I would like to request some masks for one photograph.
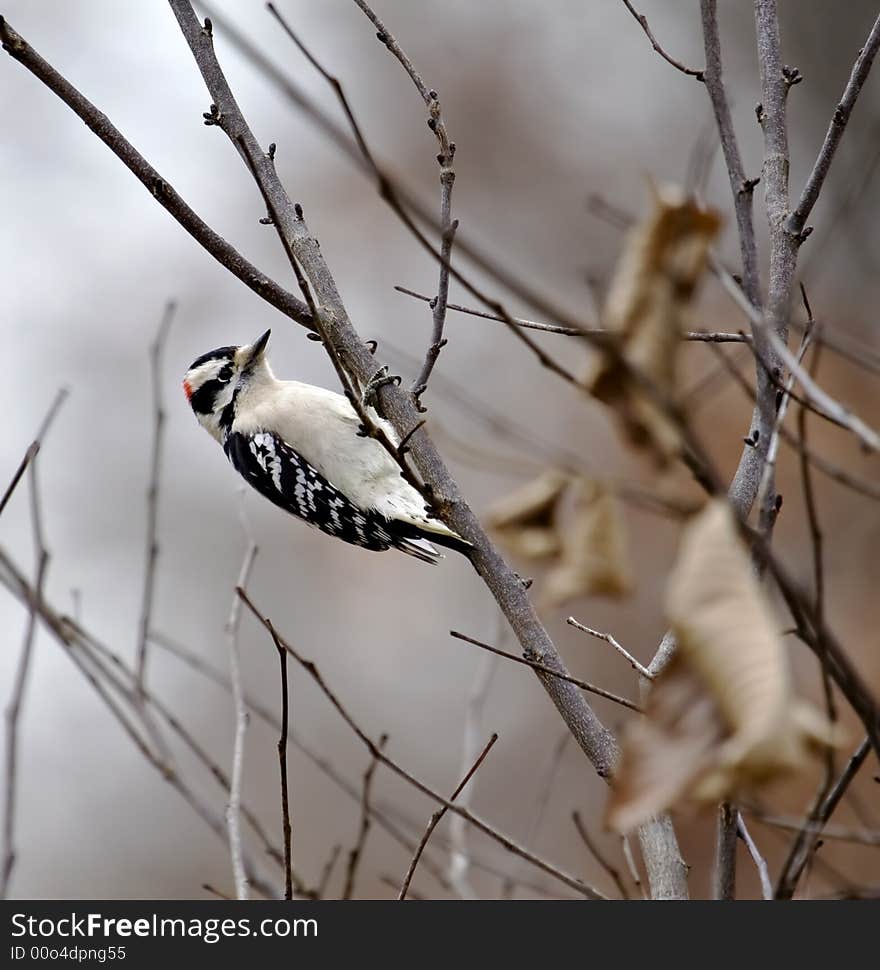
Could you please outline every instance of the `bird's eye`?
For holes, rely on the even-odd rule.
[[[233,371],[233,364],[230,362],[223,366],[218,375],[218,379],[224,382],[228,382],[231,378]]]

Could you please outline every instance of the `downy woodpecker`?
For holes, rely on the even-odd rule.
[[[378,440],[362,435],[359,416],[344,396],[317,386],[276,379],[266,358],[269,330],[251,345],[220,347],[196,359],[186,373],[182,387],[199,422],[223,448],[230,462],[248,484],[276,505],[328,534],[376,552],[395,548],[430,564],[442,558],[431,542],[468,554],[471,546],[435,517],[422,496],[402,477],[400,467]],[[395,445],[399,440],[391,425],[368,407],[369,415]]]

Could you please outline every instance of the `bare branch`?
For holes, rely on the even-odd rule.
[[[880,45],[880,15],[873,25],[864,46],[859,52],[840,101],[836,107],[817,158],[797,205],[788,218],[787,230],[799,237],[804,232],[806,220],[817,200],[823,186],[838,146],[841,140],[862,87],[867,78]]]
[[[466,774],[479,752],[483,733],[483,715],[494,673],[497,667],[497,659],[486,653],[481,659],[470,687],[464,721],[460,761],[462,774]],[[459,816],[454,814],[450,820],[450,849],[448,867],[449,880],[461,898],[473,900],[478,898],[468,878],[470,859],[467,844],[467,823]],[[497,634],[499,641],[503,640],[507,627],[503,617],[499,612],[496,617]],[[474,787],[470,786],[459,803],[470,808]]]
[[[248,883],[242,855],[242,840],[240,828],[240,810],[243,775],[244,743],[248,720],[248,713],[242,690],[238,637],[241,600],[236,593],[233,600],[226,626],[226,632],[235,715],[235,734],[231,780],[226,816],[236,895],[239,900],[248,899]],[[242,564],[236,589],[243,589],[247,584],[257,552],[256,546],[250,538]]]
[[[737,829],[739,836],[746,845],[759,874],[762,891],[763,900],[770,900],[774,898],[772,885],[767,864],[757,847],[751,836],[741,815],[737,812]]]
[[[774,367],[781,373],[782,364],[789,369],[800,385],[808,402],[822,417],[848,430],[858,438],[864,448],[871,451],[880,451],[880,434],[823,390],[801,365],[797,358],[788,348],[783,338],[767,327],[765,316],[750,305],[729,273],[716,263],[714,268],[725,290],[751,321],[755,338],[752,348],[759,363],[758,375],[774,392],[773,397],[775,409],[775,390]],[[771,434],[775,423],[775,415],[763,433]],[[759,347],[759,343],[765,344],[763,348]],[[765,339],[759,341],[759,335]]]
[[[176,305],[174,301],[169,301],[163,312],[150,353],[153,414],[153,438],[152,442],[150,480],[147,496],[147,543],[142,606],[136,655],[136,683],[139,693],[143,694],[148,645],[148,635],[151,623],[156,565],[158,554],[158,508],[164,424],[165,420],[161,391],[161,372],[164,344],[174,316]]]
[[[578,879],[569,875],[522,847],[471,812],[454,803],[426,785],[395,762],[361,729],[325,682],[314,662],[306,659],[285,639],[276,633],[278,639],[287,651],[310,676],[333,707],[360,741],[376,759],[423,794],[463,817],[478,829],[511,852],[521,857],[589,898],[604,898],[601,894]],[[273,629],[270,621],[261,614],[242,588],[238,590],[239,596],[258,621],[269,631]]]
[[[431,835],[447,811],[447,806],[443,805],[437,810],[432,815],[427,828],[406,873],[399,892],[398,900],[405,900],[411,882],[420,858]],[[449,801],[454,802],[461,793],[471,778],[479,768],[492,747],[498,739],[498,734],[494,732],[475,762],[450,797]]]
[[[68,392],[63,387],[57,394],[17,475],[8,489],[3,501],[4,505],[25,469],[29,470],[31,524],[36,564],[36,572],[33,588],[28,591],[28,614],[23,641],[9,701],[5,711],[6,731],[6,752],[4,778],[2,854],[0,861],[0,899],[7,899],[12,875],[16,860],[15,843],[15,827],[18,757],[19,750],[18,737],[19,722],[32,660],[38,618],[43,599],[43,589],[50,556],[45,541],[39,487],[37,453],[54,419]]]
[[[187,648],[163,634],[151,630],[151,639],[155,645],[161,648],[230,694],[232,690],[231,682],[226,674]],[[328,760],[317,753],[290,729],[288,735],[289,742],[335,786],[353,802],[360,803],[362,793],[334,767]],[[411,838],[383,812],[371,805],[371,817],[390,837],[409,853],[414,851],[416,842]],[[281,731],[281,720],[255,697],[245,694],[246,708],[276,731]],[[444,889],[451,891],[452,887],[441,868],[426,857],[424,865]],[[301,894],[303,887],[295,887]]]
[[[624,835],[621,838],[621,845],[623,854],[631,877],[637,889],[643,898],[647,898],[638,870],[628,837]]]
[[[167,761],[154,751],[143,737],[150,734],[145,724],[139,732],[136,722],[142,719],[142,708],[136,703],[133,691],[124,688],[121,692],[123,700],[130,710],[130,714],[116,701],[93,668],[92,654],[76,647],[87,647],[91,641],[67,618],[55,610],[43,599],[38,605],[39,616],[46,627],[116,720],[137,749],[165,782],[174,788],[211,830],[228,845],[228,834],[224,819],[192,789]],[[35,591],[4,551],[0,548],[0,581],[22,602],[28,603],[36,601]],[[259,892],[268,897],[273,896],[272,881],[263,874],[260,865],[243,852],[243,860],[248,880]],[[133,677],[133,671],[125,671],[130,681]]]
[[[590,334],[607,334],[612,331],[600,327],[581,328],[565,327],[511,316],[512,322],[518,327],[559,335],[585,338]],[[691,342],[736,343],[749,343],[751,338],[743,333],[735,333],[700,331],[687,331],[682,336],[683,340]],[[452,303],[447,303],[447,309],[483,319],[506,323],[503,317],[489,312]],[[397,284],[394,289],[398,292],[430,304],[434,298]]]
[[[312,330],[311,318],[307,306],[282,288],[249,262],[196,214],[165,179],[147,162],[104,115],[35,51],[4,19],[0,16],[0,38],[6,51],[40,80],[74,111],[86,125],[115,154],[180,225],[222,265],[247,286],[290,318]]]
[[[737,806],[729,802],[723,802],[718,809],[716,817],[716,830],[715,855],[712,876],[712,891],[714,899],[727,901],[736,899],[736,848],[739,814]]]
[[[43,588],[49,557],[45,544],[42,527],[36,463],[32,461],[30,467],[31,516],[37,561],[36,575],[32,600],[30,604],[24,637],[12,689],[12,693],[6,712],[6,755],[2,870],[0,870],[0,898],[7,899],[9,886],[16,859],[14,844],[18,754],[18,725],[33,653],[37,624],[38,607],[43,595]]]
[[[287,666],[287,654],[283,647],[276,640],[276,646],[279,656],[281,676],[281,692],[282,702],[281,731],[277,747],[278,748],[281,790],[282,824],[284,847],[285,899],[290,900],[293,894],[292,877],[292,832],[289,805],[287,763],[287,750],[289,730],[289,704]]]
[[[69,393],[67,387],[61,387],[57,393],[39,429],[35,438],[30,444],[4,493],[0,503],[0,515],[2,513],[29,465],[36,457],[39,452],[42,440],[54,420],[55,416]]]
[[[721,47],[717,19],[717,0],[701,0],[701,10],[706,67],[704,81],[712,104],[729,179],[737,222],[745,291],[751,303],[758,308],[761,304],[760,284],[752,210],[753,191],[758,180],[746,178],[742,162],[722,73]]]
[[[357,870],[362,859],[367,836],[370,829],[371,808],[370,795],[374,775],[379,762],[378,756],[374,754],[363,776],[361,802],[361,815],[357,840],[348,857],[345,882],[341,899],[348,900],[353,898]],[[387,734],[381,734],[377,747],[380,752],[384,749],[388,739]],[[279,645],[279,649],[284,650],[283,646]]]
[[[454,638],[474,645],[506,659],[529,667],[549,676],[558,678],[574,685],[585,691],[595,694],[641,714],[642,709],[634,703],[628,700],[587,682],[559,672],[548,666],[524,657],[518,657],[462,633],[450,629],[450,636]]]
[[[775,899],[789,899],[793,898],[799,880],[814,850],[819,837],[825,824],[830,818],[853,779],[864,762],[871,748],[871,739],[866,737],[853,754],[838,779],[822,798],[817,801],[805,819],[783,866],[775,891]]]
[[[341,844],[337,843],[333,847],[323,869],[316,891],[317,898],[322,899],[326,897],[327,890],[331,874],[342,850]]]
[[[568,617],[566,621],[569,625],[597,639],[604,641],[614,648],[641,676],[648,680],[653,680],[653,674],[643,665],[637,660],[610,634],[601,632],[588,627],[582,624],[573,617]]]
[[[641,27],[656,52],[669,64],[685,75],[694,77],[698,81],[704,81],[704,71],[689,68],[669,55],[659,44],[651,31],[646,17],[638,12],[628,0],[623,0],[624,5]]]
[[[572,811],[572,817],[576,830],[590,853],[613,881],[618,888],[623,899],[630,899],[629,893],[619,872],[607,859],[590,836],[579,811]]]

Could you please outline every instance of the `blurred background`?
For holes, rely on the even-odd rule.
[[[0,59],[0,188],[4,216],[0,242],[0,312],[7,363],[1,389],[0,481],[8,481],[59,386],[71,391],[38,460],[50,564],[46,597],[129,660],[135,653],[143,583],[151,428],[149,350],[166,300],[179,302],[164,354],[162,388],[168,414],[160,498],[154,628],[225,671],[224,627],[246,543],[240,522],[238,481],[217,445],[198,428],[179,386],[189,361],[215,346],[247,342],[272,326],[271,358],[277,374],[337,388],[323,349],[214,262],[61,102],[21,66]],[[461,231],[525,281],[590,322],[620,249],[621,231],[594,213],[593,195],[636,215],[648,205],[648,180],[685,183],[697,159],[708,167],[705,198],[729,214],[729,190],[705,89],[660,60],[623,4],[614,0],[379,1],[375,7],[431,86],[437,88],[457,151],[454,208]],[[447,636],[451,628],[497,643],[503,640],[493,603],[465,560],[450,556],[436,570],[391,553],[381,556],[327,540],[250,493],[243,504],[260,549],[249,588],[256,603],[319,669],[368,734],[388,733],[390,754],[437,790],[452,791],[461,773],[462,729],[472,688],[489,670],[477,649]],[[53,639],[40,632],[21,720],[15,897],[204,897],[203,882],[232,891],[228,848],[148,765]],[[256,189],[224,135],[201,122],[210,100],[173,16],[163,3],[6,1],[8,22],[105,113],[204,219],[266,273],[296,290]],[[500,325],[449,312],[446,348],[425,401],[438,444],[479,513],[565,451],[594,474],[652,483],[655,473],[623,445],[607,412],[549,375]],[[276,141],[279,173],[317,235],[360,334],[379,341],[378,358],[411,379],[430,334],[430,311],[392,286],[435,292],[437,271],[353,164],[244,57],[217,24],[215,46],[239,102],[262,144]],[[481,736],[501,735],[473,786],[475,810],[565,869],[614,890],[573,829],[570,812],[577,808],[606,853],[622,867],[618,842],[600,830],[606,790],[573,741],[554,759],[566,728],[530,671],[498,660],[482,715]],[[878,78],[869,79],[817,208],[799,266],[816,315],[837,333],[877,352],[878,240],[872,216],[880,200]],[[374,153],[430,204],[438,202],[436,147],[415,90],[352,2],[285,0],[278,6],[326,67],[341,79]],[[646,663],[663,635],[662,592],[679,529],[673,521],[627,505],[638,582],[635,596],[620,603],[584,599],[546,615],[548,626],[573,673],[635,698],[635,674],[608,647],[565,626],[566,615],[612,634]],[[789,101],[793,192],[799,192],[877,8],[866,0],[844,3],[781,2],[784,59],[806,76]],[[827,617],[868,680],[877,685],[879,515],[877,504],[816,476],[826,553]],[[296,749],[290,765],[296,867],[314,885],[335,844],[343,848],[329,885],[338,894],[359,823],[360,806]],[[148,682],[223,768],[230,767],[234,721],[230,696],[161,649],[151,648]],[[719,2],[725,72],[747,175],[759,176],[763,147],[753,111],[760,94],[750,5]],[[358,790],[369,756],[302,672],[290,667],[294,732]],[[331,91],[258,3],[216,0],[216,9],[325,109],[343,120]],[[730,380],[714,380],[692,398],[698,429],[727,476],[735,469],[752,405]],[[280,836],[276,731],[253,717],[247,736],[244,796],[278,844]],[[812,572],[796,456],[782,446],[777,549],[807,586]],[[520,897],[566,891],[471,831],[472,882],[480,896],[501,896],[505,875],[527,882],[507,890]],[[880,850],[827,841],[806,885],[815,894],[880,880]],[[640,0],[660,44],[688,65],[703,67],[699,4]],[[411,854],[374,824],[358,872],[357,897],[393,897]],[[277,654],[266,633],[245,615],[241,641],[246,690],[278,710]],[[380,767],[373,802],[417,840],[434,806]],[[822,383],[871,422],[880,412],[872,375],[825,353]],[[713,843],[712,816],[680,816],[678,831],[696,895],[706,894]],[[25,482],[0,521],[0,543],[31,576],[34,564]],[[1,593],[0,682],[10,690],[27,616],[20,603]],[[856,474],[877,480],[877,469],[844,434],[812,421],[812,445]],[[703,290],[695,325],[720,330],[745,326],[713,280]],[[879,823],[872,764],[835,821]],[[774,812],[801,815],[821,774],[816,771],[773,792]],[[814,657],[794,642],[791,656],[803,692],[820,697]],[[777,870],[790,836],[755,822],[751,832]],[[221,814],[227,798],[208,773],[182,756],[194,786]],[[718,366],[706,346],[685,349],[688,387]],[[594,706],[612,729],[625,722],[626,711],[598,698]],[[576,365],[582,349],[549,335],[542,343]],[[419,895],[449,895],[422,869],[412,886]],[[430,856],[444,867],[448,819],[431,840]],[[736,266],[735,230],[728,216],[720,250]],[[741,893],[758,893],[753,867],[741,857]],[[763,196],[757,188],[755,222],[766,254]],[[492,285],[514,313],[536,314]],[[751,378],[747,350],[730,351]],[[471,302],[453,283],[451,300]]]

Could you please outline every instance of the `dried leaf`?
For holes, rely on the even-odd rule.
[[[606,486],[594,480],[580,479],[578,483],[574,520],[563,532],[561,561],[547,574],[540,598],[541,607],[545,609],[559,606],[568,601],[589,595],[621,596],[629,592],[632,586],[625,525],[616,497]]]
[[[649,693],[643,717],[629,724],[623,740],[621,766],[612,783],[612,792],[606,811],[606,824],[620,832],[629,832],[652,816],[669,808],[688,794],[695,780],[711,768],[717,751],[728,732],[716,704],[697,675],[688,667],[679,654],[675,654]]]
[[[692,297],[705,268],[708,250],[721,224],[717,212],[701,208],[678,189],[668,188],[656,192],[654,211],[630,235],[614,275],[603,315],[603,325],[615,335],[624,361],[653,383],[657,390],[674,400],[677,388],[676,363]],[[584,385],[596,398],[616,408],[632,441],[639,446],[651,445],[661,458],[668,459],[680,449],[677,426],[651,397],[629,377],[625,367],[602,355],[584,377]]]
[[[529,559],[540,559],[557,555],[561,549],[561,541],[555,525],[558,504],[571,477],[559,470],[551,469],[499,501],[487,513],[487,524],[513,553]]]
[[[609,807],[608,822],[619,830],[628,830],[683,797],[699,801],[716,800],[802,768],[811,749],[839,741],[821,713],[795,698],[785,650],[775,620],[753,572],[749,556],[738,535],[732,513],[724,500],[710,502],[686,529],[667,589],[667,614],[678,643],[676,658],[653,686],[643,721],[634,724],[625,739],[622,763]]]

